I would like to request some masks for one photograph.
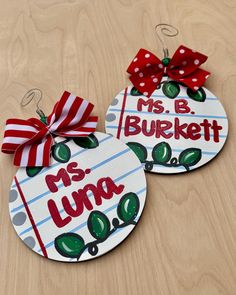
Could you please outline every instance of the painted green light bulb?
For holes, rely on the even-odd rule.
[[[204,102],[206,98],[206,94],[203,88],[201,87],[196,91],[191,90],[193,89],[188,88],[187,91],[187,95],[192,99],[196,101],[203,102]]]
[[[63,143],[56,143],[52,148],[52,155],[55,160],[61,163],[64,163],[68,162],[71,156],[71,153],[69,147]]]
[[[84,249],[84,241],[82,237],[77,234],[73,233],[66,233],[56,237],[56,238],[54,242],[56,250],[64,257],[75,258],[79,257],[79,256]]]
[[[167,96],[167,97],[172,99],[178,96],[179,92],[180,92],[180,88],[177,82],[173,81],[165,81],[163,85],[162,90],[165,96]]]
[[[81,147],[84,148],[93,149],[91,148],[96,148],[99,144],[97,139],[94,134],[91,134],[86,137],[78,137],[73,139],[75,143],[76,144]]]
[[[147,157],[147,151],[145,147],[139,143],[135,142],[131,142],[127,143],[128,147],[134,152],[142,164],[146,159]]]
[[[136,194],[131,192],[126,194],[125,194],[121,199],[118,205],[117,210],[118,217],[125,222],[129,222],[134,220],[139,210],[139,200]]]
[[[29,177],[33,177],[39,173],[43,168],[44,167],[26,167],[26,173]]]
[[[99,211],[94,211],[90,213],[87,224],[88,224],[88,228],[92,236],[97,239],[105,239],[108,237],[110,230],[110,222],[106,215]]]
[[[188,148],[180,153],[179,158],[179,163],[183,165],[184,166],[192,166],[196,164],[200,161],[202,154],[201,150],[197,148]]]
[[[133,86],[130,92],[130,95],[135,96],[139,96],[143,94],[141,93],[134,87]]]
[[[154,147],[152,153],[152,157],[155,162],[160,163],[166,163],[170,160],[172,153],[171,148],[169,144],[165,142],[160,142],[162,143],[159,143],[155,146]]]

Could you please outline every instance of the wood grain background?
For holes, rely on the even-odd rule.
[[[236,91],[235,69],[236,59],[235,19],[236,9],[236,0],[145,0],[24,0],[0,0],[0,57],[1,121],[2,131],[6,119],[10,117],[28,118],[34,114],[35,108],[33,104],[22,110],[19,104],[22,95],[32,87],[39,87],[45,95],[41,106],[47,114],[64,89],[89,99],[96,105],[95,111],[100,117],[99,130],[104,132],[104,119],[107,108],[113,97],[122,89],[129,84],[126,73],[127,66],[141,46],[161,55],[161,47],[156,38],[154,28],[159,22],[167,22],[179,27],[180,33],[178,37],[166,40],[171,54],[181,42],[210,56],[204,68],[213,73],[206,86],[221,99],[230,119],[230,136],[224,149],[218,157],[208,165],[189,174],[168,176],[147,174],[148,186],[148,196],[145,210],[138,226],[126,241],[109,254],[89,262],[76,264],[64,264],[47,260],[28,250],[16,235],[9,219],[8,206],[8,191],[16,169],[11,165],[11,156],[1,155],[0,164],[1,191],[0,206],[0,295],[33,295],[122,294],[205,295],[236,294],[236,159],[235,155]]]

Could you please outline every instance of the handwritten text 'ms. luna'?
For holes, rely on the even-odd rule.
[[[109,177],[102,177],[94,184],[86,184],[84,187],[72,192],[71,195],[75,204],[73,206],[67,196],[63,196],[61,200],[63,208],[67,215],[66,217],[62,217],[56,203],[53,199],[48,199],[48,208],[52,218],[56,226],[60,228],[66,226],[72,219],[72,218],[80,216],[84,211],[85,208],[90,211],[93,210],[93,206],[88,196],[91,191],[97,206],[102,204],[103,199],[111,199],[114,194],[121,194],[124,189],[124,185],[116,185],[113,180]],[[81,181],[85,178],[86,174],[88,174],[92,171],[89,169],[85,169],[85,170],[78,168],[78,164],[75,162],[71,162],[64,168],[59,169],[56,175],[48,174],[45,178],[46,183],[49,189],[53,193],[58,192],[58,187],[57,182],[61,181],[65,187],[69,187],[73,182],[77,182]]]

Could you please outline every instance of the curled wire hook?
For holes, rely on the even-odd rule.
[[[156,24],[155,29],[156,33],[158,38],[162,45],[163,46],[164,58],[168,58],[169,56],[169,52],[165,42],[165,40],[161,35],[169,37],[174,37],[178,35],[179,34],[179,30],[175,27],[172,25],[164,23],[161,23],[157,25]],[[159,29],[159,33],[158,31]]]
[[[33,99],[36,101],[36,112],[41,118],[46,116],[45,115],[44,112],[40,109],[39,104],[42,99],[42,91],[40,89],[36,88],[32,89],[30,89],[30,90],[26,92],[26,94],[22,97],[20,105],[23,107],[27,106]]]

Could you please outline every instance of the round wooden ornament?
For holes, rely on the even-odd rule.
[[[139,219],[144,207],[146,196],[146,180],[142,166],[133,152],[123,143],[110,135],[96,132],[85,138],[69,139],[57,137],[51,153],[52,159],[51,166],[42,168],[38,167],[30,168],[19,168],[14,178],[9,195],[9,208],[11,220],[17,234],[28,247],[38,254],[50,259],[66,262],[74,262],[88,260],[104,254],[111,250],[124,240],[134,228]]]
[[[127,144],[136,154],[143,165],[145,170],[153,172],[167,174],[180,173],[193,170],[207,163],[215,157],[221,150],[226,140],[228,133],[228,119],[224,109],[221,103],[217,97],[204,87],[200,87],[197,91],[193,91],[189,88],[169,78],[164,77],[158,88],[152,93],[150,97],[146,97],[135,88],[130,86],[121,91],[114,99],[108,109],[106,116],[106,132],[115,136]]]

